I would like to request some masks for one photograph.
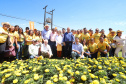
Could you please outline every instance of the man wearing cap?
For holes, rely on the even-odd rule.
[[[122,32],[124,31],[119,30],[118,29],[117,34],[114,38],[115,39],[113,39],[117,46],[116,47],[115,54],[118,58],[120,56],[118,54],[121,49],[122,51],[122,57],[126,58],[125,54],[126,50],[126,43],[125,42],[126,38],[124,37],[122,37]]]
[[[7,22],[2,22],[4,23],[1,23],[3,27],[0,27],[0,55],[1,59],[0,57],[0,62],[2,62],[4,55],[4,50],[5,52],[7,38],[9,35],[7,30],[10,26],[11,25]]]
[[[70,58],[71,56],[72,48],[72,44],[74,41],[74,37],[72,33],[71,31],[70,33],[70,28],[68,26],[67,31],[64,35],[63,39],[63,43],[65,47],[65,57],[66,57]]]
[[[49,30],[49,25],[47,24],[43,27],[45,27],[41,34],[42,34],[42,38],[45,39],[47,39],[49,42],[50,44],[50,39],[49,41],[50,38],[51,30]]]
[[[37,40],[35,39],[33,39],[33,44],[29,45],[28,51],[29,49],[30,58],[37,58],[38,56],[40,46],[37,45]]]

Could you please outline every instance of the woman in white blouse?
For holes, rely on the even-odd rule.
[[[61,57],[62,51],[62,45],[63,37],[61,35],[61,31],[60,30],[56,33],[58,34],[55,39],[56,41],[57,52],[57,56],[60,57]]]
[[[118,54],[121,49],[122,51],[122,57],[126,58],[125,56],[126,48],[125,44],[126,46],[125,39],[126,38],[122,37],[122,32],[124,32],[119,30],[118,29],[117,34],[114,38],[115,39],[113,39],[116,44],[116,47],[115,54],[118,58],[120,56]]]

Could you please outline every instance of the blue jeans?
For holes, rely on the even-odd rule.
[[[84,56],[88,58],[91,58],[91,55],[88,55],[84,53]],[[87,52],[85,53],[89,53],[91,52]]]
[[[17,49],[16,50],[16,59],[22,59],[22,55],[23,45],[22,47],[23,42],[18,42],[18,44],[19,48]]]
[[[77,57],[78,58],[82,55],[77,53],[77,52],[72,51],[72,57],[75,61]],[[84,56],[83,57],[84,59]]]
[[[31,59],[35,58],[35,57],[31,55],[30,57]]]

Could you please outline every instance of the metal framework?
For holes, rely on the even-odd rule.
[[[51,10],[53,11],[48,12],[46,12],[46,9],[48,5],[47,5],[42,9],[45,9],[44,16],[44,26],[47,24],[46,19],[46,13],[52,15],[51,16],[51,30],[53,27],[53,12],[55,9]]]

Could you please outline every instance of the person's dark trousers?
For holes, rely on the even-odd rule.
[[[116,48],[112,48],[112,46],[109,52],[109,56],[112,56],[113,58]]]
[[[53,55],[54,58],[58,57],[57,56],[57,52],[56,45],[56,41],[50,41],[50,45]]]
[[[0,43],[0,62],[1,64],[4,60],[4,52],[6,48],[6,42],[4,43]]]
[[[71,56],[72,48],[72,42],[65,42],[65,57],[69,58],[73,57]]]
[[[65,46],[62,46],[62,57],[65,57]]]
[[[29,59],[30,55],[28,49],[29,45],[25,45],[24,48],[24,57],[27,59]]]
[[[108,57],[108,54],[103,54],[105,53],[101,52],[101,57]]]
[[[0,52],[0,62],[1,64],[4,60],[4,52]]]
[[[91,59],[95,58],[96,60],[97,58],[97,54],[99,52],[97,52],[93,54],[91,54]]]

